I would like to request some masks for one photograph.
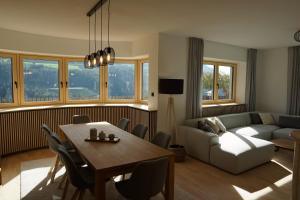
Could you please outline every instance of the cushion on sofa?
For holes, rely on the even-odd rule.
[[[279,127],[275,125],[271,125],[255,124],[257,125],[252,125],[244,127],[240,127],[228,130],[230,132],[241,135],[245,136],[249,136],[261,139],[267,140],[271,140],[273,131],[279,129]]]
[[[263,124],[268,125],[272,125],[276,124],[276,123],[272,115],[273,114],[267,113],[259,113],[259,115],[261,119]]]
[[[296,131],[300,131],[300,129],[286,128],[280,128],[282,129],[278,129],[274,131],[272,136],[274,140],[275,139],[284,139],[293,140],[293,139],[290,135],[290,133],[296,130]]]
[[[250,113],[251,121],[252,124],[262,124],[262,121],[258,113]]]
[[[300,117],[298,116],[286,116],[283,115],[279,116],[279,123],[278,121],[279,126],[283,127],[284,128],[289,128],[300,129]]]
[[[229,114],[218,116],[218,117],[224,125],[228,131],[228,129],[232,129],[238,127],[242,127],[251,125],[251,118],[249,113],[247,112],[245,113]]]
[[[274,154],[274,146],[271,142],[264,140],[258,139],[253,137],[243,136],[236,134],[231,133],[227,132],[219,137],[219,145],[211,146],[210,155],[210,163],[220,168],[235,174],[237,174],[262,164],[271,160]]]

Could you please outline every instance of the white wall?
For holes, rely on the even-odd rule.
[[[63,38],[54,37],[38,35],[31,34],[14,31],[4,29],[0,29],[0,49],[5,50],[36,53],[57,55],[78,56],[85,56],[88,52],[88,40],[82,40]],[[132,46],[131,42],[111,42],[111,46],[114,47],[118,57],[130,57],[132,53]],[[99,49],[100,43],[98,40],[97,46]],[[94,48],[91,42],[91,50]]]
[[[271,112],[286,113],[287,109],[287,86],[288,56],[288,48],[278,48],[280,49],[258,50],[257,71],[257,84],[256,105],[257,110],[262,111]]]
[[[188,41],[187,37],[164,34],[161,33],[159,36],[159,46],[158,69],[158,76],[166,78],[175,78],[184,79],[184,94],[175,96],[175,109],[177,121],[178,124],[182,122],[185,118],[186,98],[186,94],[188,49]],[[240,104],[245,102],[246,66],[247,49],[224,44],[208,41],[204,41],[204,55],[205,59],[220,61],[224,61],[233,62],[238,64],[237,79],[237,100]],[[158,130],[168,131],[166,124],[166,117],[167,95],[160,94],[158,97]]]

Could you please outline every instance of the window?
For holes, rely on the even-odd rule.
[[[142,87],[142,92],[141,90],[142,96],[142,100],[146,100],[148,99],[149,91],[149,63],[147,62],[142,62],[142,77],[141,75],[142,79],[141,85]]]
[[[108,71],[107,75],[108,85],[108,99],[114,100],[118,99],[119,100],[123,100],[134,99],[135,97],[135,63],[129,63],[131,62],[125,63],[115,63],[112,65],[108,65]]]
[[[25,57],[21,59],[22,67],[22,72],[24,84],[23,85],[23,102],[52,102],[60,100],[60,74],[59,70],[61,61],[57,60],[49,59],[38,59],[27,57],[29,58]]]
[[[1,54],[0,57],[0,104],[3,105],[12,104],[16,103],[16,96],[15,87],[17,87],[17,82],[14,81],[15,75],[16,75],[14,71],[15,61],[15,57],[10,55]]]
[[[98,100],[100,97],[100,68],[89,69],[85,69],[83,61],[68,61],[67,63],[68,75],[68,99],[71,100]]]
[[[236,72],[236,65],[234,64],[228,63],[208,62],[208,61],[203,63],[203,77],[202,81],[203,85],[202,96],[204,103],[226,102],[230,102],[234,101],[235,97],[234,88]]]

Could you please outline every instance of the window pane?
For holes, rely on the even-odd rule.
[[[232,99],[232,91],[233,75],[233,71],[231,66],[219,66],[218,83],[218,98],[221,99]]]
[[[59,100],[59,61],[40,60],[28,59],[23,59],[24,87],[24,97],[26,102],[32,102],[51,101],[55,101]]]
[[[99,99],[100,95],[100,86],[99,88],[100,80],[100,68],[88,69],[85,68],[83,62],[75,61],[73,62],[68,62],[68,80],[69,84],[68,91],[68,95],[69,99],[74,100],[94,100]]]
[[[214,94],[214,65],[208,64],[204,64],[203,67],[203,92],[202,96],[203,100],[213,100]]]
[[[142,99],[148,99],[149,87],[149,63],[143,63],[142,66]]]
[[[0,57],[0,103],[13,103],[13,75],[12,71],[13,69],[12,64],[12,60],[13,59],[9,58]]]
[[[135,86],[134,88],[135,82],[135,66],[134,64],[124,63],[116,63],[108,66],[108,98],[111,99],[133,99],[135,94]]]

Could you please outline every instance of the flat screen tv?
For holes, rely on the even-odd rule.
[[[162,94],[183,94],[183,88],[184,80],[182,79],[159,79],[159,93]]]

